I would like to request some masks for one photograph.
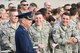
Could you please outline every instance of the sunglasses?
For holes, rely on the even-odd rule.
[[[20,4],[23,6],[28,6],[28,4]]]

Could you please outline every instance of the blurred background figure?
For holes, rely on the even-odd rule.
[[[0,11],[1,23],[2,24],[4,24],[9,21],[9,17],[6,10],[7,9],[1,8]]]
[[[78,21],[79,14],[78,13],[78,9],[76,8],[71,8],[70,11],[70,17],[71,17],[70,21],[70,25],[73,26],[77,29]]]
[[[70,13],[71,4],[65,4],[64,7],[64,12],[66,12]]]
[[[21,7],[20,5],[20,10],[18,12],[19,14],[29,12],[28,8],[29,6],[28,2],[26,0],[22,0],[20,3]]]
[[[52,15],[55,20],[54,24],[59,24],[61,20],[61,12],[60,14],[61,10],[62,9],[57,8],[52,10]]]
[[[77,8],[77,4],[73,3],[71,4],[71,8]]]
[[[38,10],[40,13],[41,11],[41,13],[43,16],[44,20],[46,20],[46,22],[49,16],[48,10],[46,8],[42,8]]]
[[[44,8],[46,8],[47,9],[49,14],[52,15],[51,12],[52,9],[51,4],[49,1],[45,1],[47,2],[44,2]]]
[[[6,5],[2,4],[1,3],[0,8],[4,8],[5,10],[5,6]]]
[[[29,10],[30,11],[34,14],[37,12],[38,8],[36,3],[30,3]]]
[[[15,8],[16,10],[16,8],[13,3],[9,3],[8,6],[7,10],[6,8],[7,14],[8,14],[11,9]]]
[[[13,3],[9,3],[8,5],[8,9],[10,9],[15,6],[14,5]]]
[[[35,14],[38,10],[38,7],[36,3],[30,3],[28,10],[31,12],[32,12],[33,18],[32,25],[35,21],[34,18]]]
[[[18,3],[17,10],[20,11],[21,7],[20,3],[19,5]]]
[[[53,16],[50,15],[47,20],[51,25],[53,27],[55,20],[53,17]]]
[[[59,10],[60,8],[60,16],[62,16],[64,12],[64,8],[62,7],[58,7]]]

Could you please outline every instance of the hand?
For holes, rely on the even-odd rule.
[[[52,43],[51,47],[54,48],[59,44]]]
[[[74,36],[73,41],[74,43],[78,42],[78,41]]]
[[[39,47],[43,49],[44,47],[45,49],[45,45],[42,43],[38,45]]]
[[[67,42],[73,44],[74,44],[73,39],[75,37],[72,37],[68,39]]]

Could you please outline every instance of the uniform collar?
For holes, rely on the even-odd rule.
[[[7,26],[16,30],[18,28],[19,24],[19,22],[17,22],[16,28],[12,26],[10,20],[7,25]]]
[[[44,28],[44,24],[42,22],[42,28],[40,30],[37,26],[35,22],[32,26],[35,30],[40,31]]]
[[[69,25],[65,26],[64,26],[61,24],[60,23],[62,30],[66,31],[70,26]]]
[[[18,26],[23,29],[25,31],[29,30],[28,29],[21,25]]]

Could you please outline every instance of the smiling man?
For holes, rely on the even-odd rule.
[[[79,46],[77,44],[79,40],[79,37],[77,36],[79,36],[76,29],[70,26],[69,27],[70,17],[69,13],[63,13],[61,20],[61,23],[54,26],[53,31],[52,29],[52,34],[54,42],[53,44],[51,44],[53,47],[54,48],[54,43],[58,44],[58,45],[55,46],[55,48],[54,52],[57,53],[73,53],[74,50],[75,52],[75,47],[73,51],[73,46],[72,48],[73,44],[75,46]],[[76,51],[76,53],[78,52],[78,48]]]

